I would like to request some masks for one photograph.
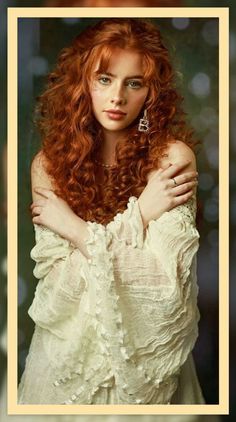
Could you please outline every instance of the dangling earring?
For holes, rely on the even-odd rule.
[[[145,108],[143,118],[140,119],[138,127],[138,131],[143,132],[147,132],[149,129],[149,121],[147,115],[147,111]]]

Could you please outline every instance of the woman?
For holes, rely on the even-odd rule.
[[[40,99],[39,124],[43,137],[42,148],[32,162],[32,213],[37,243],[30,254],[36,263],[34,274],[39,280],[29,314],[36,324],[26,365],[19,387],[19,403],[36,404],[139,404],[204,403],[198,382],[191,353],[197,338],[199,313],[197,306],[196,263],[199,236],[195,224],[197,172],[191,134],[186,128],[173,82],[174,74],[166,49],[156,26],[142,19],[104,19],[78,36],[70,47],[62,51],[55,71],[50,74],[48,87]]]

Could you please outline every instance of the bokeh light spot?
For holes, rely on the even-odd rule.
[[[205,149],[209,164],[214,168],[217,169],[219,166],[219,154],[218,147],[215,145],[210,145],[212,146],[206,145],[206,147]]]
[[[200,112],[200,113],[194,116],[191,121],[192,124],[195,128],[203,130],[207,129],[213,126],[213,127],[218,126],[218,117],[217,113],[215,109],[211,107],[203,107]]]
[[[211,173],[201,173],[199,176],[199,182],[198,186],[200,190],[206,191],[210,190],[213,187],[214,183],[214,179]]]
[[[209,222],[216,222],[218,219],[218,204],[216,199],[209,198],[205,203],[204,210],[204,215],[205,219]]]
[[[48,67],[48,62],[44,57],[40,56],[34,56],[30,59],[29,64],[29,69],[30,73],[36,76],[41,76],[47,74],[49,66]]]
[[[25,282],[23,278],[19,276],[18,279],[18,305],[21,306],[24,302],[26,298],[27,294],[26,282]]]
[[[81,18],[62,18],[62,20],[65,24],[70,25],[71,25],[71,26],[76,24],[79,23],[80,19]]]
[[[186,29],[189,25],[189,18],[173,18],[172,21],[172,25],[177,29],[182,30]]]
[[[206,97],[209,95],[210,91],[210,80],[209,76],[206,73],[200,72],[193,77],[188,86],[189,90],[196,96],[202,98]]]

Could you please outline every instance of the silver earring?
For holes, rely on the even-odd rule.
[[[138,127],[138,131],[143,132],[147,132],[149,129],[149,121],[147,115],[147,111],[145,108],[143,118],[140,119]]]

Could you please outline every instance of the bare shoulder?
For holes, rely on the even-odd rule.
[[[160,159],[159,166],[163,169],[167,168],[171,164],[176,164],[185,162],[189,161],[189,164],[177,173],[179,174],[191,171],[197,171],[197,168],[195,154],[191,148],[187,144],[182,141],[178,140],[172,140],[168,145],[165,151],[165,156]],[[148,176],[148,181],[150,178],[157,170],[152,170]]]
[[[39,151],[34,157],[31,164],[31,182],[32,196],[33,200],[39,199],[40,197],[39,195],[34,192],[34,188],[37,187],[42,187],[48,189],[53,189],[53,182],[51,177],[47,174],[46,169],[46,159],[42,151]]]
[[[195,153],[194,152],[187,144],[182,141],[178,140],[174,140],[168,144],[168,146],[165,152],[165,157],[163,157],[160,161],[160,167],[164,168],[168,167],[170,163],[172,164],[176,164],[180,162],[190,161],[189,162],[189,164],[182,171],[182,172],[191,171],[195,171],[197,170]]]

